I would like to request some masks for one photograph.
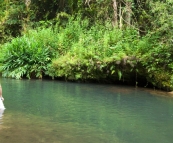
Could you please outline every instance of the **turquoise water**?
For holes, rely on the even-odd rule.
[[[155,142],[160,143],[172,143],[173,137],[173,98],[166,96],[160,96],[165,93],[140,88],[116,86],[117,85],[103,85],[89,84],[71,83],[55,81],[33,80],[23,80],[1,79],[3,90],[4,102],[6,109],[0,118],[0,143],[78,143],[151,143]]]

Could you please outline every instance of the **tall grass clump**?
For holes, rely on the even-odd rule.
[[[85,19],[82,20],[80,17],[80,16],[75,17],[77,18],[71,17],[69,18],[68,21],[65,26],[60,25],[56,25],[55,27],[55,31],[59,32],[57,34],[57,40],[58,44],[57,46],[61,54],[62,55],[63,55],[69,51],[74,43],[77,43],[79,41],[82,34],[85,34],[86,31],[89,26],[89,20]]]
[[[56,51],[57,45],[56,40],[56,36],[52,30],[50,29],[44,29],[40,30],[31,30],[25,35],[24,36],[13,39],[11,42],[7,43],[1,47],[5,50],[5,52],[3,57],[3,61],[2,74],[5,77],[10,77],[14,78],[19,79],[23,77],[32,78],[30,77],[42,78],[42,77],[47,69],[48,69],[48,65],[51,63],[51,59],[57,55],[59,55],[54,51]]]

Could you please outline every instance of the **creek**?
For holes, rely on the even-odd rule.
[[[172,133],[173,135],[173,97],[161,95],[165,92],[157,92],[151,89],[138,88],[132,87],[113,85],[94,84],[74,83],[49,80],[22,80],[4,79],[0,79],[2,85],[3,91],[5,109],[4,113],[0,113],[0,143],[81,143],[157,143],[172,143],[173,138]]]

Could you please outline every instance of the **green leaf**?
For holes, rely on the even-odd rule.
[[[115,70],[112,70],[111,74],[114,74],[115,72]]]
[[[118,75],[120,81],[122,77],[122,72],[119,70],[118,71]]]

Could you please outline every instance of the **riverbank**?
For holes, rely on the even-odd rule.
[[[168,91],[173,91],[173,86],[172,53],[172,48],[168,46],[166,47],[160,44],[158,39],[155,34],[141,36],[137,30],[130,27],[122,30],[111,26],[106,27],[101,24],[89,25],[89,19],[82,20],[79,16],[76,22],[73,17],[67,22],[66,27],[51,27],[42,29],[38,27],[37,28],[28,30],[28,32],[21,36],[13,39],[11,41],[1,45],[0,60],[0,70],[4,77],[8,77],[18,79],[26,78],[30,79],[35,78],[39,79],[47,77],[63,79],[67,81],[80,81],[85,82],[89,81],[117,83],[121,83],[139,86],[152,86],[156,88]]]

